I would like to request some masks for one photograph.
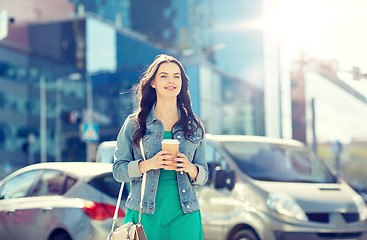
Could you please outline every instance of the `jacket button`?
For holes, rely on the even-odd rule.
[[[182,136],[177,136],[178,139],[182,138],[180,137]]]
[[[184,194],[186,192],[184,188],[182,191]]]
[[[189,205],[187,205],[186,208],[189,209]]]
[[[181,171],[180,173],[182,176],[183,172],[183,171]]]

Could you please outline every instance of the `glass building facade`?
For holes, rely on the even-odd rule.
[[[114,23],[118,27],[124,27],[129,28],[131,27],[130,16],[130,0],[109,1],[93,0],[68,0],[75,5],[75,11],[80,15],[84,15],[85,13],[92,12],[99,16],[103,16],[107,20]]]
[[[264,127],[261,122],[256,121],[256,117],[259,106],[263,105],[262,99],[257,97],[261,94],[260,90],[244,82],[237,78],[222,71],[209,61],[206,61],[204,57],[200,58],[195,57],[195,59],[189,57],[182,60],[186,68],[187,74],[190,79],[190,90],[193,109],[204,123],[207,133],[216,134],[262,135]]]
[[[221,69],[256,86],[263,88],[264,81],[263,70],[263,42],[264,42],[262,29],[257,28],[251,25],[258,19],[262,17],[262,1],[255,1],[247,0],[241,1],[235,0],[223,1],[217,0],[215,3],[215,11],[216,23],[213,31],[217,43],[224,44],[225,48],[215,52],[215,61],[217,66]]]
[[[46,154],[49,156],[48,160],[54,160],[55,154],[55,121],[57,105],[58,103],[55,97],[59,91],[56,86],[55,79],[58,77],[44,68],[49,66],[52,70],[52,64],[47,64],[40,59],[33,57],[29,57],[32,64],[25,65],[21,65],[15,60],[21,60],[22,56],[18,55],[14,57],[15,62],[10,62],[9,59],[13,54],[0,46],[0,50],[3,54],[5,51],[7,59],[2,58],[0,61],[0,112],[0,150],[2,157],[3,164],[7,163],[16,168],[28,164],[39,162],[41,157],[41,139],[42,131],[45,130],[45,141],[47,144]],[[75,109],[81,109],[85,107],[85,88],[82,82],[75,82],[63,86],[62,93],[63,98],[62,103],[62,108],[64,112],[71,111]],[[83,148],[78,148],[78,141],[72,141],[79,138],[77,134],[67,139],[70,143],[70,146],[74,146],[78,150],[73,160],[79,159],[83,154]],[[68,126],[68,132],[78,132],[77,126]],[[41,129],[41,118],[45,119],[44,123],[45,129]],[[42,86],[42,80],[46,83]]]
[[[255,114],[249,122],[242,122],[246,125],[251,125],[254,120],[257,126],[254,132],[258,135],[282,136],[282,114],[279,105],[281,104],[280,97],[281,89],[274,94],[274,89],[280,88],[279,71],[274,61],[278,60],[277,56],[270,58],[275,54],[264,54],[270,51],[278,54],[278,49],[273,50],[272,46],[265,45],[264,29],[254,28],[251,24],[263,16],[263,1],[255,1],[247,0],[243,1],[233,0],[228,1],[206,0],[161,0],[153,2],[146,0],[137,0],[131,1],[127,0],[116,2],[101,3],[97,1],[79,1],[72,1],[77,5],[85,5],[85,10],[94,12],[110,20],[121,11],[120,6],[124,1],[126,6],[124,15],[129,15],[129,28],[140,33],[152,42],[181,56],[189,58],[193,56],[199,58],[204,56],[205,60],[214,63],[217,69],[235,78],[240,86],[255,86],[259,95],[255,97],[249,95],[249,98],[256,98],[256,111],[251,112]],[[102,11],[106,6],[116,5],[114,13]],[[265,91],[265,80],[271,85],[270,90]],[[97,8],[98,3],[105,6]],[[242,99],[244,106],[247,100]],[[275,38],[271,37],[266,38],[271,40]],[[278,103],[274,107],[274,102]],[[290,118],[290,114],[286,115]]]

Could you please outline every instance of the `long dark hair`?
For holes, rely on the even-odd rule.
[[[198,118],[194,114],[191,107],[191,103],[188,85],[189,80],[185,72],[183,67],[179,61],[173,57],[163,54],[157,56],[153,63],[148,68],[144,73],[137,88],[139,103],[139,108],[136,116],[138,124],[138,127],[133,136],[133,145],[138,146],[139,141],[146,134],[146,119],[151,109],[157,100],[157,97],[155,89],[151,87],[151,83],[154,79],[161,64],[172,62],[179,66],[181,73],[182,87],[177,99],[177,104],[180,112],[181,112],[179,121],[173,126],[180,125],[182,129],[178,131],[184,131],[185,139],[189,139],[189,136],[194,134],[199,128],[202,132],[201,137],[203,137],[204,131]],[[177,130],[176,132],[172,134],[177,134]]]

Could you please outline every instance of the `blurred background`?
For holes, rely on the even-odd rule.
[[[213,134],[229,134],[252,135],[297,139],[303,142],[338,172],[351,184],[362,191],[367,183],[367,46],[367,35],[363,30],[367,22],[367,2],[363,0],[257,0],[154,0],[1,0],[0,5],[0,179],[19,168],[33,163],[55,161],[94,161],[96,148],[100,142],[115,139],[125,117],[136,109],[135,93],[133,89],[145,68],[161,53],[173,55],[183,63],[190,80],[190,92],[194,111],[205,124],[207,132]]]

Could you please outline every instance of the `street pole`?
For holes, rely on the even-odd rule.
[[[46,80],[44,75],[41,75],[40,80],[40,133],[41,153],[41,162],[47,162],[47,136],[46,109]]]
[[[93,124],[94,120],[93,119],[93,93],[91,77],[90,78],[89,74],[86,74],[86,78],[87,98],[87,113],[86,122],[89,124]],[[88,141],[86,142],[87,162],[90,162],[94,160],[97,145],[96,143],[91,141]]]
[[[87,122],[89,123],[93,123],[93,97],[92,86],[91,79],[88,73],[86,78],[87,96]]]
[[[32,133],[30,133],[27,137],[27,141],[28,147],[27,151],[28,155],[28,164],[30,165],[34,163],[34,157],[32,151],[32,147],[35,140],[35,135]]]
[[[55,135],[56,137],[55,142],[56,158],[56,162],[60,162],[61,160],[61,145],[60,147],[61,141],[61,97],[62,83],[62,79],[60,78],[59,77],[56,81],[56,114],[55,131]]]
[[[315,98],[312,98],[311,101],[312,125],[312,148],[313,152],[317,154],[318,149],[317,143],[316,126],[316,121],[315,104]]]
[[[342,144],[341,142],[337,140],[338,141],[333,142],[332,146],[335,157],[335,170],[338,177],[340,177],[342,172],[341,163],[340,155],[341,155],[343,149]]]

